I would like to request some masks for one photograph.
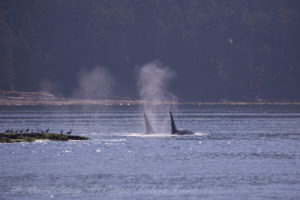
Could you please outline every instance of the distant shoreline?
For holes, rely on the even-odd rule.
[[[55,97],[55,96],[48,92],[41,91],[35,92],[28,92],[6,91],[0,91],[0,106],[35,106],[48,105],[61,106],[76,105],[80,106],[89,105],[102,105],[106,106],[117,105],[123,106],[148,104],[151,105],[167,105],[171,104],[176,105],[300,105],[300,102],[288,101],[266,101],[262,100],[256,101],[231,101],[227,100],[217,101],[154,101],[132,100],[127,99],[121,100],[110,100],[88,99],[62,98]]]
[[[146,104],[153,105],[170,105],[168,104],[177,105],[200,105],[198,106],[205,105],[300,105],[300,102],[253,102],[231,101],[199,102],[193,101],[195,102],[189,102],[159,101],[153,102],[137,100],[101,100],[79,99],[53,99],[49,100],[45,99],[35,99],[15,98],[11,98],[1,99],[0,97],[0,106],[40,106],[44,105],[55,106],[63,106],[76,105],[80,106],[89,105],[101,105],[108,106],[117,105],[121,106],[140,105]]]

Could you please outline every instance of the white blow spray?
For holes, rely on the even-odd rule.
[[[170,82],[175,76],[175,72],[169,68],[158,61],[154,61],[144,65],[139,69],[138,78],[138,86],[140,98],[143,103],[143,111],[148,114],[151,120],[153,126],[156,132],[169,132],[170,127],[169,122],[169,117],[168,113],[169,109],[169,102],[173,101],[177,101],[176,96],[170,92],[168,88]]]
[[[105,99],[109,98],[112,94],[112,88],[114,84],[114,80],[111,75],[105,68],[98,66],[89,71],[84,71],[80,73],[79,72],[78,84],[78,88],[74,91],[74,95],[73,96],[78,98],[93,99]]]
[[[61,84],[57,81],[53,81],[49,79],[44,79],[39,82],[39,87],[41,91],[45,91],[50,93],[56,96],[57,97],[64,96],[62,95],[63,93],[62,88],[62,84]]]

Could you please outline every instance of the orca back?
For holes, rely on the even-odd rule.
[[[172,130],[171,134],[182,135],[190,135],[194,134],[192,131],[188,130],[178,130],[175,123],[174,119],[171,112],[170,111],[171,122],[171,126]]]
[[[144,113],[145,127],[146,129],[145,134],[149,134],[154,133],[154,131],[146,114]]]
[[[175,134],[178,132],[176,126],[176,125],[171,112],[170,111],[171,125],[172,132],[170,133]]]

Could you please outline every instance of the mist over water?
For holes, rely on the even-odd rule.
[[[103,67],[99,66],[96,67],[88,71],[83,71],[79,73],[78,80],[78,86],[74,91],[72,96],[76,98],[93,99],[108,99],[112,94],[114,82],[114,80],[110,72]]]
[[[40,90],[49,92],[57,97],[59,97],[63,96],[63,84],[61,82],[55,81],[48,79],[44,79],[39,82],[39,88]]]
[[[155,61],[151,62],[144,65],[139,69],[138,78],[138,83],[137,81],[138,86],[140,99],[143,101],[142,107],[143,111],[147,114],[151,121],[152,125],[156,132],[169,132],[169,117],[168,112],[171,107],[167,104],[160,104],[162,103],[172,101],[177,101],[177,97],[168,89],[169,85],[172,79],[175,79],[176,73],[159,61]]]

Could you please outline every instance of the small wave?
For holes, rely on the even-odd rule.
[[[50,140],[36,140],[33,142],[38,143],[45,143],[49,141]]]
[[[68,142],[80,143],[81,141],[81,143],[85,140],[70,140],[72,139],[68,140]]]
[[[195,132],[194,135],[197,136],[201,136],[208,135],[208,133],[200,132]]]
[[[131,133],[123,135],[121,136],[130,137],[141,137],[145,138],[162,137],[172,137],[176,136],[180,137],[185,136],[189,137],[192,136],[203,136],[208,134],[206,133],[200,132],[196,132],[192,135],[173,135],[169,133],[156,133],[152,134],[136,133]]]
[[[95,141],[102,142],[124,142],[127,140],[125,139],[98,139]]]
[[[130,137],[144,137],[142,138],[147,137],[145,138],[151,137],[149,138],[154,137],[170,137],[173,135],[166,133],[156,133],[152,134],[138,133],[130,133],[128,134],[123,135],[121,136]]]

